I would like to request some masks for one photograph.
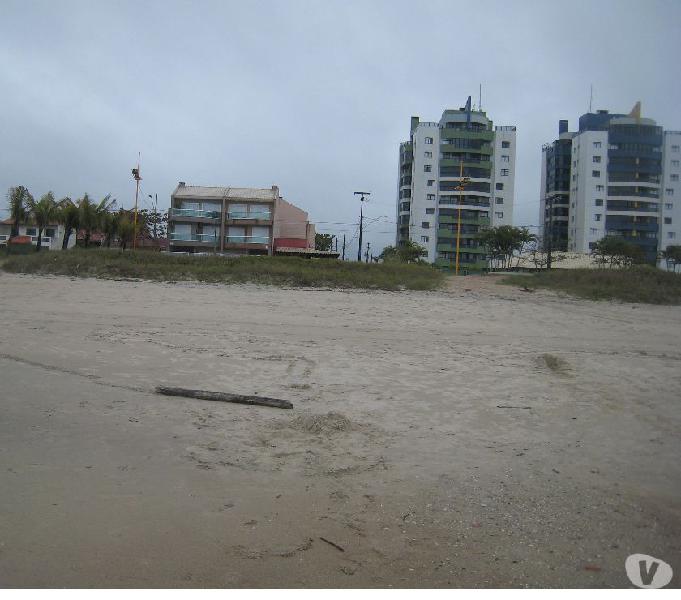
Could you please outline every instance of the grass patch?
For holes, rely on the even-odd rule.
[[[503,279],[502,283],[518,285],[532,289],[543,288],[565,292],[572,295],[593,300],[617,300],[625,302],[670,305],[681,305],[681,274],[663,271],[651,266],[638,266],[627,269],[554,269],[522,277],[512,276]]]
[[[181,281],[195,281],[215,283],[253,283],[288,286],[394,290],[431,290],[440,287],[444,280],[443,274],[430,266],[398,263],[369,264],[328,259],[307,259],[292,257],[243,256],[235,257],[176,255],[164,253],[109,250],[95,248],[52,252],[47,251],[20,256],[8,256],[1,265],[4,270],[12,273],[45,274],[116,279],[137,279],[172,282]]]

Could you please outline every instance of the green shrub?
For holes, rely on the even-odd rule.
[[[402,289],[429,290],[439,287],[444,279],[442,274],[431,266],[395,263],[373,264],[340,261],[332,259],[306,259],[294,257],[245,256],[235,257],[179,255],[146,251],[126,252],[96,248],[86,249],[75,248],[67,251],[36,253],[26,256],[10,256],[2,265],[7,272],[63,275],[79,277],[138,279],[165,281],[198,281],[218,283],[237,283],[248,282],[273,285],[398,290]]]

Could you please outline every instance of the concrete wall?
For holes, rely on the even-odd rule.
[[[277,238],[299,239],[306,240],[308,248],[314,248],[314,240],[315,230],[314,226],[309,223],[307,212],[286,201],[282,198],[278,198],[276,202],[273,227],[273,236],[276,242]]]
[[[516,127],[504,126],[495,128],[492,182],[490,198],[490,217],[492,226],[513,225],[516,154]],[[504,190],[496,190],[496,183],[504,183]],[[509,147],[504,148],[504,141]]]

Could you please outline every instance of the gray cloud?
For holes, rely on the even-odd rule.
[[[625,111],[642,99],[644,113],[670,129],[681,129],[679,63],[681,4],[675,1],[525,2],[302,2],[30,2],[2,0],[0,14],[0,189],[23,183],[37,196],[51,189],[59,196],[112,195],[127,207],[135,200],[130,169],[142,152],[143,194],[156,193],[164,206],[179,179],[193,183],[264,187],[277,183],[285,197],[309,211],[321,230],[353,236],[359,208],[351,192],[363,188],[373,191],[367,215],[384,218],[370,224],[368,238],[376,249],[393,242],[398,144],[408,137],[410,115],[437,121],[444,109],[460,106],[483,85],[483,106],[497,124],[518,125],[516,224],[537,224],[541,144],[555,138],[558,118],[576,119],[588,108],[589,84],[594,83],[594,107]]]

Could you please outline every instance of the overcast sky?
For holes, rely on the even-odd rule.
[[[51,189],[58,196],[80,197],[85,192],[98,199],[110,193],[126,208],[134,204],[134,183],[129,172],[141,151],[142,195],[156,194],[165,208],[177,183],[255,187],[279,186],[282,196],[308,211],[319,230],[354,237],[359,209],[353,190],[373,192],[365,214],[374,221],[368,224],[368,239],[376,250],[393,241],[399,142],[408,139],[411,115],[436,122],[444,109],[462,107],[469,94],[476,100],[481,83],[483,108],[497,125],[518,126],[515,224],[537,224],[541,145],[556,138],[558,119],[568,118],[571,130],[588,107],[590,83],[594,85],[593,108],[626,113],[641,99],[644,113],[668,129],[681,130],[681,2],[648,0],[531,2],[299,1],[65,1],[0,0],[0,190],[23,184],[37,197]]]

